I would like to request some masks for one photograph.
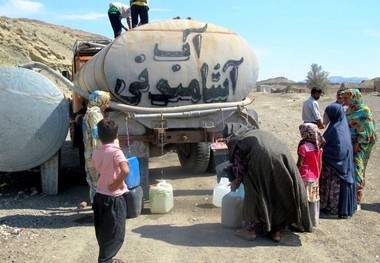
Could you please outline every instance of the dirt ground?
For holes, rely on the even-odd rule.
[[[181,172],[176,154],[171,153],[161,157],[151,159],[149,164],[150,182],[163,178],[173,185],[174,192],[174,209],[166,214],[149,214],[149,202],[145,201],[143,213],[140,217],[127,220],[127,229],[125,242],[118,256],[131,262],[307,262],[380,262],[380,165],[380,148],[377,144],[372,154],[367,171],[367,184],[364,194],[364,203],[361,210],[348,220],[330,219],[323,219],[313,233],[295,233],[284,229],[280,243],[274,243],[265,236],[260,236],[254,241],[245,241],[235,236],[236,229],[227,229],[221,225],[221,209],[212,205],[212,195],[216,180],[216,174],[205,174],[194,176]],[[68,141],[62,159],[62,177],[59,196],[46,196],[40,193],[39,171],[29,171],[28,173],[0,174],[0,262],[96,262],[98,251],[93,224],[90,219],[91,208],[80,210],[75,208],[81,200],[87,199],[88,189],[77,169],[78,164],[77,153],[70,148]],[[272,132],[287,144],[296,159],[296,149],[299,139],[298,127],[301,116],[301,105],[309,94],[278,94],[252,93],[255,100],[250,106],[258,112],[261,129]],[[380,125],[380,97],[376,94],[364,95],[364,101],[372,110]],[[335,98],[334,94],[323,96],[320,100],[321,110]]]

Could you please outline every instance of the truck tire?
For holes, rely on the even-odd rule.
[[[186,172],[194,174],[205,173],[209,165],[210,157],[210,143],[198,142],[200,143],[193,143],[179,144],[177,147],[177,153],[182,169]]]
[[[44,163],[40,165],[40,170],[42,189],[42,193],[46,195],[56,195],[58,194],[59,174],[59,169],[60,151],[59,151],[52,157],[47,161]]]

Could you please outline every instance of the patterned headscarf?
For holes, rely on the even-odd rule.
[[[91,93],[89,100],[89,106],[91,107],[96,106],[102,109],[103,109],[104,106],[106,102],[110,100],[110,93],[108,92],[98,90]]]
[[[309,142],[315,145],[317,149],[321,148],[325,142],[324,138],[323,137],[320,133],[316,124],[310,123],[304,123],[299,126],[299,128],[300,134],[302,139],[301,140],[299,144],[300,145],[306,142]]]
[[[351,133],[351,135],[353,142],[357,141],[360,143],[377,142],[376,125],[373,115],[370,110],[363,102],[361,92],[357,89],[349,89],[344,91],[344,98],[350,100],[351,104],[347,110],[346,109],[346,114]]]
[[[353,107],[357,106],[358,107],[363,104],[362,96],[361,92],[357,89],[348,89],[344,91],[344,98],[350,100],[351,104],[350,108]]]

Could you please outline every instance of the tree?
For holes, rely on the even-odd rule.
[[[286,88],[286,91],[284,92],[288,93],[292,92],[292,87],[289,83]]]
[[[323,71],[322,67],[315,63],[314,62],[311,66],[311,70],[307,73],[306,79],[307,87],[311,89],[313,87],[319,87],[325,92],[330,83],[328,80],[329,73],[325,71]]]

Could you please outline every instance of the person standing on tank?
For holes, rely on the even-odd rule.
[[[132,28],[134,28],[138,25],[141,25],[146,24],[149,22],[149,18],[148,11],[149,11],[148,2],[147,0],[131,0],[130,3],[131,12],[132,24]],[[139,20],[140,17],[140,22]]]
[[[122,29],[126,30],[127,31],[132,28],[131,17],[131,8],[119,2],[111,2],[109,5],[108,14],[109,20],[113,29],[114,33],[114,38],[118,37],[122,33]],[[121,21],[124,17],[127,21],[128,29]]]

